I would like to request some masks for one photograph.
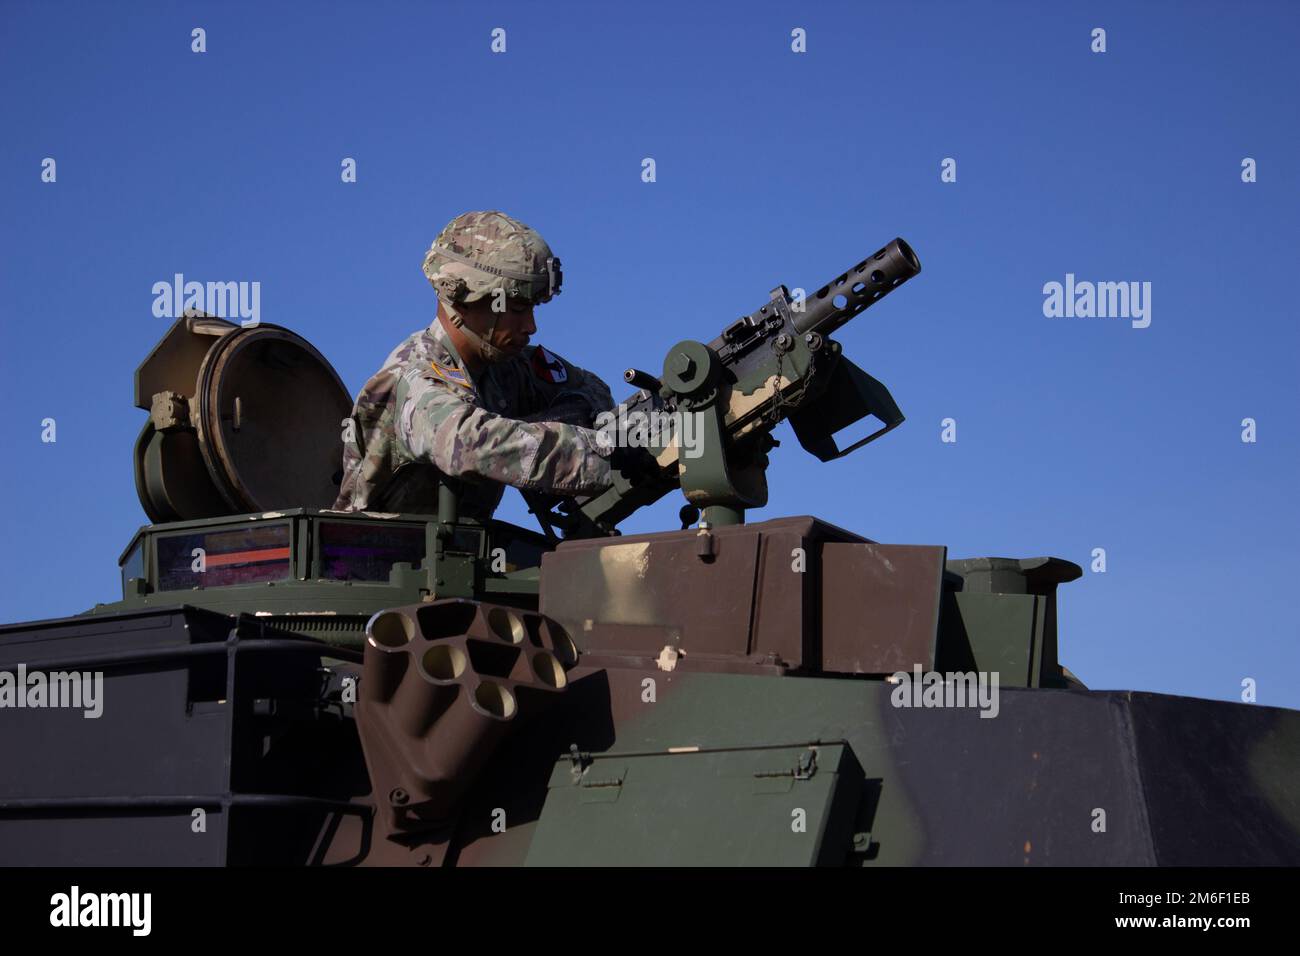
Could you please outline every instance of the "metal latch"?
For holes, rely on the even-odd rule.
[[[167,390],[152,395],[150,417],[156,431],[165,432],[191,427],[188,398],[173,391]]]
[[[580,803],[612,803],[617,801],[622,791],[623,781],[626,774],[626,767],[602,765],[602,769],[615,776],[595,777],[587,777],[585,771],[577,771],[578,763],[574,763],[574,776],[579,788],[578,795]],[[585,758],[586,766],[590,768],[591,758],[590,754],[577,753],[571,752],[570,757],[580,762]]]
[[[576,777],[581,776],[591,761],[590,753],[580,752],[577,743],[571,743],[569,750],[569,759],[571,763],[571,772]]]
[[[777,778],[790,777],[796,780],[808,780],[816,773],[816,750],[810,749],[801,753],[794,768],[785,770],[763,771],[754,772],[754,778]]]

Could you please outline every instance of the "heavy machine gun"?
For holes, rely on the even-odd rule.
[[[614,486],[601,495],[580,500],[524,496],[549,535],[558,527],[568,538],[613,534],[619,521],[680,487],[688,502],[682,510],[683,528],[694,522],[700,511],[710,527],[742,523],[745,510],[767,504],[766,453],[777,444],[770,432],[788,418],[801,445],[823,462],[847,455],[900,424],[905,419],[886,387],[842,354],[841,345],[829,338],[836,330],[921,271],[918,257],[903,239],[897,238],[812,293],[793,297],[784,284],[773,289],[765,305],[733,322],[708,344],[686,339],[668,350],[660,376],[631,367],[624,380],[639,389],[607,417],[602,435],[620,447],[643,446],[656,463],[647,469],[615,468]],[[879,428],[842,449],[836,446],[835,433],[869,416],[879,420]]]

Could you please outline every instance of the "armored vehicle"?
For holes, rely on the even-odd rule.
[[[0,864],[382,865],[387,866],[554,865],[1293,864],[1300,862],[1300,713],[1268,707],[1086,688],[1058,661],[1057,591],[1082,571],[1059,557],[951,559],[942,545],[883,544],[810,515],[747,521],[747,512],[765,506],[773,427],[788,420],[801,447],[825,462],[854,452],[904,421],[889,390],[843,354],[834,331],[920,272],[917,255],[897,239],[804,298],[782,287],[711,340],[674,344],[657,374],[629,368],[615,438],[646,447],[651,462],[592,499],[527,498],[538,529],[462,517],[453,479],[440,485],[437,515],[334,511],[342,431],[352,411],[348,393],[322,354],[289,330],[189,314],[175,323],[135,372],[135,405],[149,413],[133,452],[139,497],[148,519],[120,555],[122,598],[75,616],[0,627],[0,671],[10,694],[0,721]],[[648,534],[619,534],[628,515],[680,491],[681,528]],[[841,449],[837,434],[869,423],[867,435]]]

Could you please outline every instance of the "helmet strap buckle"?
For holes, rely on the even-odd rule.
[[[505,353],[491,344],[489,340],[494,332],[500,315],[495,315],[491,326],[485,338],[477,333],[466,324],[462,315],[450,304],[444,301],[443,305],[452,323],[476,349],[483,360],[489,363],[495,363],[501,361],[507,357]]]

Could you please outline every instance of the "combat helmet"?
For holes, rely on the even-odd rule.
[[[424,258],[423,271],[441,298],[450,304],[473,303],[502,288],[508,298],[522,299],[534,304],[544,303],[560,292],[562,279],[560,261],[537,231],[501,211],[467,212],[455,218],[439,233]]]

